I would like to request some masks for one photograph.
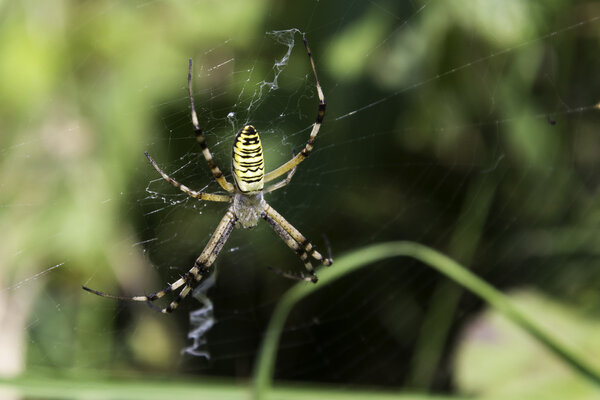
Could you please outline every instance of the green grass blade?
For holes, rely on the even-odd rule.
[[[283,295],[274,312],[269,324],[255,368],[254,395],[256,399],[264,399],[271,386],[277,350],[286,319],[294,305],[303,298],[333,282],[337,279],[358,269],[363,268],[377,261],[389,258],[402,256],[414,258],[435,269],[481,298],[531,335],[561,359],[587,378],[600,385],[600,372],[586,361],[542,329],[528,317],[515,307],[505,295],[450,258],[428,247],[414,242],[399,241],[373,245],[349,253],[339,258],[331,268],[322,269],[319,274],[319,283],[315,285],[300,283],[294,286]]]

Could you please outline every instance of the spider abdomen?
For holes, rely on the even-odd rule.
[[[258,133],[252,125],[246,125],[236,135],[233,147],[232,166],[234,178],[238,188],[241,192],[246,193],[258,192],[262,190],[264,186],[264,160],[261,142]]]

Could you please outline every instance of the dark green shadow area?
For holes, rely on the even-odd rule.
[[[358,269],[366,267],[377,261],[393,257],[411,257],[437,270],[466,289],[477,295],[507,318],[527,332],[539,342],[576,371],[597,385],[600,385],[600,372],[581,356],[559,341],[533,321],[531,317],[523,313],[502,293],[472,273],[468,269],[442,254],[426,246],[414,242],[400,241],[378,244],[363,248],[345,255],[335,262],[334,267],[320,271],[319,285],[298,284],[285,293],[274,312],[257,361],[255,373],[255,399],[266,399],[272,385],[272,379],[279,340],[287,318],[292,308],[303,298],[333,282],[339,278]]]

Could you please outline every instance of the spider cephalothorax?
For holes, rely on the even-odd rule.
[[[297,253],[309,274],[306,278],[284,273],[280,273],[285,277],[317,283],[317,279],[309,256],[327,266],[332,264],[332,257],[323,257],[305,237],[266,202],[263,194],[279,189],[289,183],[297,167],[312,152],[325,112],[325,99],[319,83],[313,58],[305,38],[303,38],[313,73],[319,102],[317,117],[305,147],[289,161],[265,175],[264,170],[264,158],[260,138],[255,128],[251,125],[246,125],[236,134],[232,154],[232,172],[235,184],[229,183],[214,161],[199,125],[192,94],[192,60],[189,61],[188,88],[191,106],[192,121],[197,139],[213,176],[219,184],[229,194],[211,194],[194,191],[170,177],[160,168],[148,153],[144,153],[152,165],[164,179],[191,197],[201,200],[230,203],[229,207],[215,230],[208,243],[192,267],[185,275],[162,290],[149,295],[128,297],[110,295],[83,286],[85,290],[101,296],[126,300],[152,302],[182,287],[178,295],[167,307],[159,310],[164,313],[169,313],[176,309],[181,301],[204,279],[208,276],[215,260],[231,233],[234,227],[246,229],[255,227],[260,219],[264,219],[288,246]],[[265,188],[265,184],[280,177],[287,174],[282,180]]]

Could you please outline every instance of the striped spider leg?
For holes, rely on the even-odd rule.
[[[325,97],[319,82],[313,57],[309,45],[304,35],[303,37],[303,42],[308,55],[315,81],[316,88],[319,101],[317,116],[308,140],[305,146],[300,153],[299,153],[290,160],[274,170],[268,173],[264,177],[264,181],[269,182],[275,179],[294,168],[308,157],[313,150],[316,138],[322,124],[324,118],[326,107]]]
[[[269,205],[265,203],[264,211],[261,216],[290,248],[299,256],[310,276],[308,277],[300,277],[274,269],[274,271],[284,277],[297,280],[309,281],[316,283],[318,280],[311,262],[309,256],[326,266],[332,265],[333,261],[330,248],[328,246],[329,257],[323,257],[307,239],[291,224]]]
[[[203,131],[199,126],[199,122],[195,108],[192,87],[192,67],[193,63],[191,58],[189,59],[188,80],[188,91],[191,109],[192,122],[197,141],[198,141],[202,150],[202,153],[207,162],[213,176],[224,190],[230,193],[234,192],[235,188],[234,185],[227,181],[222,172],[214,161],[211,153],[206,143]]]
[[[183,276],[165,288],[157,292],[147,295],[126,297],[108,294],[82,286],[84,290],[100,296],[121,300],[135,301],[151,303],[180,288],[183,287],[175,299],[167,307],[158,309],[163,313],[169,313],[176,309],[182,300],[204,279],[209,276],[213,263],[229,237],[235,225],[237,219],[230,208],[220,222],[205,248],[195,262],[193,267]]]

